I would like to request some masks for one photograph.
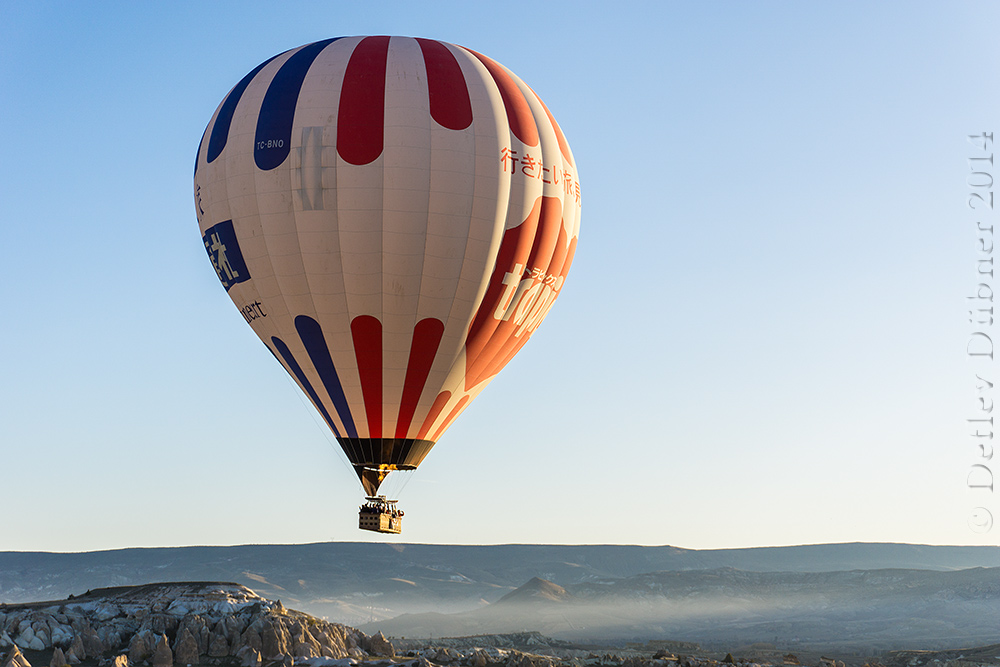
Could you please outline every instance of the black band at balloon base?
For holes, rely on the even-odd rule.
[[[401,438],[356,438],[340,437],[338,440],[349,460],[355,467],[384,468],[399,470],[414,470],[434,446],[434,442],[429,440]]]

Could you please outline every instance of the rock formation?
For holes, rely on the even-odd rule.
[[[75,635],[71,641],[68,649],[65,654],[68,663],[72,665],[79,664],[82,660],[86,659],[86,654],[81,635]]]
[[[4,660],[0,663],[0,667],[32,667],[26,658],[25,658],[16,645],[13,645]]]
[[[381,631],[369,638],[367,650],[370,655],[391,658],[395,656],[394,648]]]
[[[721,667],[756,667],[799,662],[796,657],[773,650],[774,656],[729,654],[724,661],[688,653],[700,650],[696,643],[655,641],[646,646],[598,655],[587,649],[531,632],[439,639],[432,645],[423,640],[397,640],[396,646],[380,632],[370,636],[349,626],[326,622],[262,598],[237,584],[177,583],[97,590],[65,601],[0,606],[0,667],[31,667],[23,651],[52,651],[48,667],[65,667],[83,662],[101,667],[183,667],[199,665],[228,667],[351,667],[364,660],[365,667]],[[821,660],[821,667],[844,667],[843,661]],[[912,660],[889,667],[930,667]],[[979,667],[945,661],[937,667]],[[1000,655],[1000,646],[983,654]],[[50,657],[41,652],[41,661]]]
[[[64,654],[61,648],[56,647],[53,651],[53,654],[48,667],[68,667],[68,663]]]
[[[321,659],[394,655],[392,644],[380,634],[372,638],[353,628],[320,620],[265,599],[240,585],[217,583],[175,583],[98,590],[60,602],[0,606],[0,651],[10,649],[1,667],[30,667],[20,650],[37,651],[53,649],[51,667],[75,665],[84,660],[115,660],[117,667],[168,667],[215,663],[233,657],[248,667],[258,667],[265,660],[291,664]]]
[[[156,644],[152,658],[152,667],[173,667],[174,661],[172,652],[168,644],[167,638],[165,634],[161,634]]]
[[[189,628],[185,627],[178,632],[173,651],[175,662],[180,665],[193,665],[198,662],[199,654],[199,646],[197,641]]]

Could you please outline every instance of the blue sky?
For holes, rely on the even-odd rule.
[[[968,517],[979,506],[1000,517],[1000,498],[967,485],[974,465],[985,465],[966,421],[979,416],[975,375],[1000,378],[995,362],[968,357],[967,299],[978,283],[976,222],[994,220],[969,209],[969,158],[984,155],[965,135],[1000,130],[995,31],[1000,11],[993,3],[626,2],[612,11],[606,3],[460,2],[131,3],[5,2],[0,6],[0,121],[5,129],[0,163],[0,347],[0,459],[4,501],[0,549],[75,551],[133,546],[302,542],[383,539],[356,530],[357,480],[314,414],[229,301],[200,245],[190,181],[198,141],[216,106],[243,74],[277,52],[326,37],[361,33],[425,36],[468,46],[508,66],[538,92],[561,124],[578,162],[584,197],[580,246],[563,295],[532,341],[452,427],[402,490],[406,541],[437,543],[627,543],[709,548],[847,541],[994,544],[1000,527],[976,533]]]

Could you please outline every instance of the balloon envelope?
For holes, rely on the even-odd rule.
[[[343,37],[309,44],[271,58],[246,75],[223,100],[205,131],[197,156],[194,181],[197,214],[204,245],[222,283],[246,321],[311,400],[337,438],[371,496],[388,470],[415,469],[447,428],[532,335],[561,291],[576,248],[580,214],[580,186],[570,147],[546,106],[528,86],[500,64],[469,49],[432,40],[397,37]]]

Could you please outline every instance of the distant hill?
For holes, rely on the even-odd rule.
[[[60,599],[94,588],[142,584],[154,581],[230,581],[240,583],[263,595],[312,614],[351,624],[395,617],[407,613],[469,611],[496,601],[537,577],[581,596],[580,584],[603,585],[649,573],[733,569],[745,572],[809,573],[896,568],[916,570],[952,571],[976,567],[1000,567],[1000,547],[967,547],[861,543],[716,550],[691,550],[668,546],[651,547],[607,545],[512,545],[476,546],[355,543],[340,542],[299,545],[254,545],[223,547],[146,548],[82,553],[0,552],[0,603]]]
[[[535,576],[525,584],[498,600],[494,605],[520,605],[537,601],[556,602],[565,602],[572,597],[563,587]]]

